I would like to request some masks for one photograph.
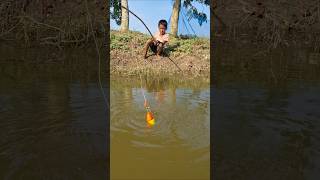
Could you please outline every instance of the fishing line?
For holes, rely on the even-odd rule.
[[[144,101],[146,101],[146,99],[143,89],[142,84],[142,80],[141,75],[140,73],[140,78],[141,86],[142,94],[144,98]]]
[[[189,20],[187,20],[186,14],[185,14],[183,10],[184,10],[182,7],[182,11],[181,11],[184,17],[187,21],[189,25],[195,36],[196,36],[196,34],[192,26],[191,25]],[[183,17],[182,18],[183,20]]]
[[[141,90],[144,100],[144,107],[145,107],[147,111],[151,111],[151,109],[147,101],[144,91],[142,84],[143,84],[142,81],[141,72],[140,75],[139,73],[140,77]]]
[[[144,99],[144,107],[145,107],[147,112],[146,113],[146,119],[148,126],[148,127],[152,127],[155,123],[155,120],[152,112],[151,111],[151,110],[146,99],[142,85],[142,81],[141,74],[140,72],[139,76],[140,74],[141,88]]]
[[[103,97],[105,103],[107,107],[108,108],[109,108],[109,104],[106,97],[105,93],[102,86],[101,75],[101,57],[99,48],[97,42],[93,29],[92,21],[91,19],[91,15],[89,11],[87,0],[84,2],[86,3],[87,15],[88,18],[90,22],[91,32],[95,43],[96,49],[98,56],[98,76],[99,88]]]
[[[190,34],[190,33],[187,27],[183,17],[182,16],[183,23],[185,27],[187,30],[188,34]]]

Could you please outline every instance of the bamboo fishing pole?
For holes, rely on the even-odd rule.
[[[141,21],[148,31],[150,35],[151,35],[153,39],[155,39],[151,32],[147,26],[141,18],[140,18],[134,13],[127,8],[121,5],[121,7],[127,10],[137,18]]]

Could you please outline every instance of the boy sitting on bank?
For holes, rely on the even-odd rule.
[[[150,47],[153,52],[158,56],[156,57],[160,57],[160,53],[161,55],[163,53],[163,49],[165,45],[169,40],[169,34],[166,33],[167,27],[167,21],[165,20],[160,20],[158,23],[158,27],[159,31],[158,31],[154,34],[154,38],[149,39],[146,44],[144,50],[144,56],[145,60],[147,58],[147,54],[149,47]]]

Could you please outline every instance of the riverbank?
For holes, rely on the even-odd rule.
[[[121,33],[118,31],[110,30],[110,72],[112,75],[125,76],[137,75],[141,73],[156,75],[182,75],[187,78],[200,77],[204,77],[209,78],[210,72],[210,39],[202,38],[190,38],[186,39],[180,38],[171,38],[170,43],[166,51],[169,55],[169,57],[164,57],[158,58],[152,54],[150,49],[148,55],[152,55],[145,59],[143,57],[143,46],[150,37],[149,35],[131,31],[127,33]]]
[[[107,30],[109,26],[107,17],[105,12],[106,2],[90,1],[63,1],[48,0],[44,1],[35,2],[27,1],[5,1],[0,3],[0,42],[15,42],[19,45],[25,47],[32,47],[47,46],[62,49],[66,47],[83,47],[94,42],[92,37],[96,37],[99,45],[104,43]]]

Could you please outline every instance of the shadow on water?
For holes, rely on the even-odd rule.
[[[117,179],[209,179],[210,155],[209,142],[209,129],[210,125],[209,118],[210,117],[209,84],[204,82],[192,83],[177,83],[181,80],[162,77],[142,77],[142,90],[140,78],[111,78],[111,87],[110,91],[111,105],[111,178]],[[147,99],[154,114],[156,123],[152,128],[148,128],[145,118],[146,111],[143,106],[144,101],[142,93],[143,89]]]
[[[316,179],[320,176],[320,112],[320,57],[316,58],[317,54],[308,49],[293,48],[285,49],[278,49],[267,52],[256,47],[242,47],[235,50],[234,45],[217,45],[215,57],[216,67],[214,74],[212,99],[213,119],[213,128],[211,132],[214,138],[214,164],[215,170],[214,174],[217,179]]]
[[[69,52],[61,52],[49,49],[19,49],[8,46],[1,46],[0,85],[0,164],[0,179],[106,179],[107,158],[106,151],[106,136],[105,132],[106,122],[106,116],[104,102],[97,84],[97,68],[94,53],[70,50]]]

